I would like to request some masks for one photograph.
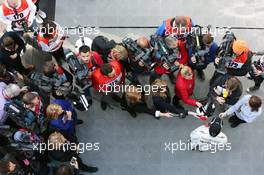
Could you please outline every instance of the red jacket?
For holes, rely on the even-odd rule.
[[[89,63],[86,64],[89,70],[93,70],[92,71],[99,67],[103,64],[104,64],[104,63],[101,57],[97,52],[93,51],[91,51],[90,55],[90,59]]]
[[[181,26],[182,28],[182,30],[180,30],[175,27],[173,27],[171,23],[173,22],[171,21],[176,19],[174,18],[169,18],[165,21],[166,25],[165,37],[166,36],[171,35],[175,35],[185,33],[185,32],[190,33],[191,31],[192,26],[192,22],[191,18],[186,16],[187,17],[184,17],[186,21],[186,26]]]
[[[185,65],[187,63],[188,59],[188,52],[185,46],[185,42],[181,40],[178,40],[179,52],[179,56],[181,59],[177,61],[181,64]],[[169,74],[170,72],[170,71],[165,69],[163,66],[163,62],[158,62],[154,68],[155,73],[160,74]]]
[[[180,98],[185,103],[192,106],[196,106],[196,104],[197,100],[190,98],[190,97],[193,93],[195,85],[195,77],[193,74],[193,78],[190,80],[188,80],[184,79],[180,72],[177,76],[176,78],[175,91],[176,96]]]
[[[92,81],[93,87],[97,90],[110,90],[111,85],[113,87],[114,84],[119,85],[123,85],[125,80],[125,73],[124,73],[122,65],[118,62],[117,61],[113,61],[108,64],[111,64],[115,71],[115,75],[116,74],[113,78],[110,78],[102,74],[100,68],[96,68],[96,69],[92,74]],[[113,89],[112,90],[113,92]]]

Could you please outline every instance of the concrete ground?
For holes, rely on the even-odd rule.
[[[137,118],[133,118],[126,112],[119,109],[118,104],[114,104],[114,109],[109,109],[102,111],[98,102],[94,99],[94,103],[88,112],[80,113],[80,118],[84,120],[84,124],[78,127],[78,135],[81,142],[100,142],[100,151],[87,151],[81,155],[84,161],[99,167],[98,175],[194,175],[229,175],[233,174],[248,175],[262,175],[264,170],[263,162],[264,158],[263,146],[264,148],[263,133],[264,120],[262,116],[252,124],[245,124],[233,129],[229,126],[226,120],[224,125],[223,132],[227,135],[232,147],[232,151],[221,151],[214,154],[208,152],[188,151],[177,151],[173,154],[165,150],[165,143],[172,142],[187,141],[192,130],[203,124],[203,123],[191,117],[184,119],[177,118],[156,120],[152,117],[148,115],[140,114]],[[56,21],[63,26],[75,26],[79,25],[90,26],[155,26],[161,24],[163,19],[177,15],[186,15],[191,16],[194,22],[201,25],[211,24],[213,26],[242,26],[263,27],[264,3],[260,0],[224,0],[220,1],[194,0],[121,0],[57,0],[56,13]],[[249,46],[252,50],[259,50],[263,49],[263,41],[264,31],[252,30],[233,30],[239,39],[246,40]],[[131,33],[148,36],[156,31],[153,29],[100,29],[101,32],[110,34],[113,38],[118,39],[124,37],[127,33]],[[211,65],[206,71],[206,81],[201,83],[198,79],[194,95],[199,98],[205,96],[208,88],[208,81],[214,71]],[[241,78],[244,90],[253,84],[245,78]],[[256,94],[263,98],[263,86]],[[73,44],[77,36],[70,36],[69,41]],[[221,36],[217,36],[216,38],[217,42]],[[87,37],[95,37],[92,35]]]

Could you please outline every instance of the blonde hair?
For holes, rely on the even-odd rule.
[[[53,148],[55,149],[55,150],[60,148],[67,140],[61,133],[55,131],[54,133],[53,131],[52,135],[51,133],[48,139],[49,143],[50,144],[54,146]]]
[[[190,76],[192,73],[193,75],[193,73],[192,69],[188,66],[183,66],[180,71],[180,72],[183,77]]]
[[[128,57],[128,52],[124,46],[120,45],[116,45],[112,50],[112,56],[113,56],[115,60],[126,60]]]
[[[153,92],[153,96],[158,96],[164,98],[168,97],[167,96],[167,94],[165,90],[163,89],[166,89],[167,85],[167,82],[163,80],[159,79],[157,79],[150,85],[158,87],[158,90],[154,92],[153,90],[152,94]]]
[[[142,102],[142,92],[140,91],[139,90],[136,86],[132,85],[128,85],[130,86],[127,86],[125,96],[128,104],[135,104],[141,102]]]
[[[62,107],[60,105],[56,104],[52,104],[48,105],[48,106],[46,110],[46,114],[48,118],[53,119],[57,119],[59,116],[62,110]]]

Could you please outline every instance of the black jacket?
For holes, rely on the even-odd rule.
[[[12,52],[5,50],[1,45],[0,54],[0,62],[6,66],[7,70],[12,71],[12,72],[15,70],[21,73],[22,74],[27,74],[27,72],[22,63],[20,55],[23,49],[24,52],[25,50],[25,44],[24,42],[19,35],[14,32],[7,32],[1,37],[0,41],[2,46],[3,38],[7,36],[8,36],[12,38],[18,46],[19,47],[15,50],[17,51]],[[17,53],[17,57],[15,59],[11,59],[10,56],[16,53]]]
[[[223,87],[225,84],[228,78],[232,76],[227,74],[226,74],[222,76],[221,76],[215,80],[212,84],[210,88],[210,92],[209,92],[211,96],[215,97],[218,95],[214,92],[214,88],[218,86],[219,86]],[[233,105],[238,101],[242,94],[243,90],[242,85],[240,85],[240,87],[233,91],[231,95],[230,95],[225,99],[226,101],[225,103],[229,105]]]
[[[227,72],[229,75],[238,76],[244,76],[251,70],[252,60],[253,53],[250,50],[248,54],[248,58],[247,60],[244,64],[240,69],[237,69],[227,68]]]
[[[152,97],[154,105],[157,110],[162,112],[164,113],[169,112],[175,114],[181,114],[188,115],[188,111],[183,109],[180,109],[175,106],[171,104],[171,99],[168,87],[167,88],[166,87],[167,91],[166,90],[167,97],[165,98],[163,98],[159,96],[154,96]]]

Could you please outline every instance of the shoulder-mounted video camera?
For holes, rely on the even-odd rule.
[[[135,61],[139,61],[142,60],[146,68],[148,68],[148,70],[150,70],[154,67],[154,63],[151,61],[151,57],[152,49],[142,48],[132,39],[127,37],[126,36],[123,40],[122,38],[122,43],[125,45],[129,52],[133,54],[134,56]]]
[[[156,35],[151,35],[151,44],[158,53],[159,51],[160,57],[161,55],[161,60],[169,66],[171,72],[174,72],[178,70],[180,68],[174,64],[178,57],[178,50],[176,49],[172,49],[168,48],[168,47],[164,41],[165,40],[161,37]]]
[[[45,131],[47,127],[48,121],[45,117],[44,114],[41,114],[37,116],[33,111],[24,107],[21,101],[17,100],[13,100],[8,103],[6,103],[4,107],[4,111],[6,112],[8,117],[13,121],[20,127],[22,128],[26,128],[32,130],[32,131],[37,129],[38,128],[41,133]]]
[[[66,92],[69,92],[71,89],[71,85],[63,82],[57,77],[57,78],[55,77],[51,78],[47,76],[42,73],[38,72],[31,72],[29,76],[29,78],[32,82],[35,85],[42,89],[46,92],[50,92],[54,89],[60,89]]]
[[[4,109],[4,110],[7,114],[7,116],[11,118],[17,125],[23,128],[31,128],[32,123],[36,120],[36,117],[33,112],[32,112],[23,106],[23,105],[20,101],[16,100],[12,100],[11,102],[5,104]]]
[[[220,44],[218,56],[220,59],[220,61],[217,67],[217,69],[221,71],[226,72],[226,68],[225,68],[228,63],[231,62],[232,58],[233,51],[232,50],[232,45],[236,38],[233,32],[229,31],[227,31],[223,38],[223,40],[221,44]]]
[[[66,50],[65,53],[65,55],[66,61],[72,74],[74,74],[76,80],[78,84],[82,85],[82,86],[87,84],[88,82],[87,78],[89,73],[89,70],[87,66],[83,64],[80,63],[80,62],[74,53],[70,50]]]
[[[196,59],[196,63],[195,64],[197,69],[202,69],[206,67],[206,57],[209,53],[209,49],[207,49],[205,45],[202,41],[203,35],[202,31],[202,27],[197,25],[196,24],[195,29],[190,36],[190,45],[192,49],[193,53]],[[208,27],[208,31],[209,33],[209,29]]]

